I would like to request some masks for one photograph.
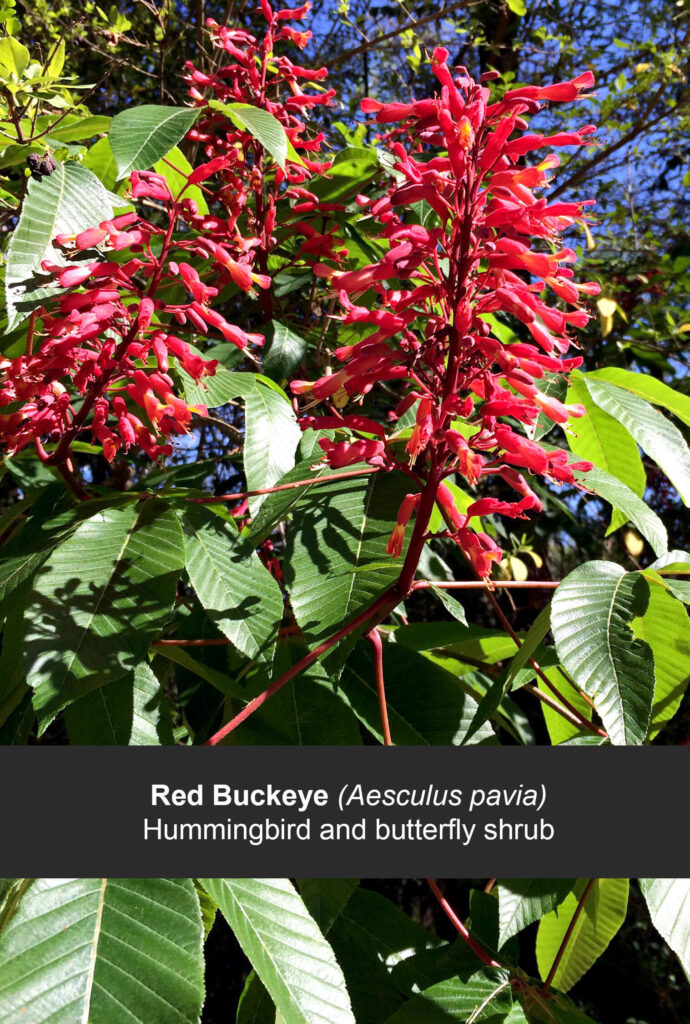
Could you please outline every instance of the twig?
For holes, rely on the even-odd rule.
[[[240,500],[250,497],[269,494],[308,486],[312,486],[325,483],[372,474],[381,471],[377,466],[366,469],[348,471],[343,473],[297,481],[271,487],[202,498],[188,498],[192,503],[209,504]]]
[[[485,589],[490,590],[494,588],[511,589],[555,589],[561,581],[506,581],[494,580],[488,581],[478,580],[476,581],[444,582],[424,581],[416,581],[413,586],[413,590],[436,588],[443,589]]]
[[[366,636],[373,647],[376,685],[384,745],[393,746],[389,722],[385,689],[385,683],[383,665],[383,653],[381,637],[378,630],[375,626]]]

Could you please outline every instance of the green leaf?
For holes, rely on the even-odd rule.
[[[302,899],[287,879],[224,879],[200,879],[203,886],[216,902],[272,999],[285,1024],[312,1024],[319,1019],[330,1024],[355,1024],[345,984],[345,980],[331,948],[307,910]]]
[[[252,373],[220,371],[207,380],[204,389],[185,377],[185,397],[189,404],[203,404],[215,409],[241,396],[245,403],[245,427],[244,465],[248,490],[260,490],[273,485],[294,466],[295,453],[301,434],[293,409],[282,389],[268,378]],[[250,512],[254,517],[266,496],[261,495],[250,498]]]
[[[497,889],[499,909],[499,949],[512,937],[557,907],[565,898],[573,884],[573,880],[567,879],[540,880],[536,879],[499,879]]]
[[[457,977],[436,984],[416,995],[389,1018],[388,1024],[446,1024],[450,1021],[470,1023],[498,1024],[504,1022],[513,1005],[509,973],[503,969],[483,968],[464,981]]]
[[[587,473],[575,472],[575,477],[587,488],[611,504],[613,508],[619,510],[622,516],[614,517],[607,531],[607,536],[616,528],[616,524],[621,525],[621,517],[626,521],[630,521],[647,540],[657,556],[662,555],[668,551],[668,536],[665,526],[657,514],[630,488],[615,477],[600,469],[595,468]]]
[[[285,570],[285,581],[294,615],[311,647],[331,635],[370,604],[392,584],[400,572],[401,559],[390,558],[385,552],[402,498],[409,486],[406,481],[393,474],[375,474],[338,481],[327,488],[313,488],[299,503],[294,511]],[[384,562],[390,566],[368,572],[353,572],[359,565]],[[342,645],[342,655],[351,648],[352,639]]]
[[[466,626],[468,625],[464,608],[458,600],[453,597],[446,589],[431,585],[430,589],[441,602],[445,608],[455,620]]]
[[[645,575],[653,574],[657,580],[661,579],[665,588],[678,599],[686,604],[690,602],[690,579],[679,580],[671,578],[672,574],[690,575],[690,553],[674,550],[660,557],[645,570]]]
[[[184,188],[184,197],[192,200],[196,203],[200,214],[209,214],[209,209],[203,192],[198,185],[188,186],[188,177],[194,170],[183,152],[176,145],[167,153],[165,157],[154,164],[153,170],[165,178],[170,188],[174,198],[178,198]]]
[[[363,191],[367,183],[377,176],[380,170],[380,166],[376,149],[359,147],[346,147],[334,155],[332,167],[323,175],[310,182],[310,188],[323,202],[338,203]]]
[[[88,116],[69,116],[61,121],[49,134],[51,139],[67,143],[86,140],[107,131],[112,120],[110,116],[98,115],[90,115]],[[106,184],[107,188],[113,187]]]
[[[266,989],[254,971],[251,971],[247,978],[244,988],[239,1001],[235,1020],[235,1024],[278,1024],[279,1018],[274,1005]]]
[[[255,547],[269,536],[278,524],[286,519],[302,497],[308,492],[311,485],[307,485],[273,492],[267,496],[251,524],[248,539]],[[318,455],[302,461],[293,468],[276,482],[279,486],[304,480],[327,478],[332,472],[326,464],[317,465]],[[320,484],[319,488],[329,486]]]
[[[382,645],[387,704],[393,743],[397,745],[459,745],[464,742],[477,712],[477,701],[464,690],[461,681],[449,672],[420,655],[395,643],[387,642]],[[356,716],[379,741],[383,741],[375,681],[374,665],[368,642],[361,641],[346,664],[340,684]],[[494,734],[490,726],[484,722],[472,737],[475,743],[493,740]]]
[[[609,562],[588,562],[571,572],[556,590],[552,601],[551,626],[561,663],[577,684],[593,701],[612,742],[616,744],[640,744],[644,742],[649,724],[654,687],[654,659],[648,643],[634,639],[630,626],[633,618],[644,614],[649,600],[649,587],[644,577],[636,573],[627,573],[617,564]]]
[[[30,56],[29,50],[16,39],[8,35],[7,37],[0,39],[0,65],[9,72],[20,79],[29,64]]]
[[[403,1003],[403,999],[415,989],[425,988],[438,979],[439,965],[426,963],[426,958],[437,953],[454,962],[450,964],[450,973],[455,974],[458,969],[456,958],[448,955],[451,949],[429,931],[422,927],[382,894],[357,888],[329,931],[329,938],[344,973],[357,1024],[381,1024]]]
[[[92,691],[68,707],[65,712],[66,727],[71,745],[126,745],[147,746],[170,745],[174,743],[169,711],[160,683],[145,660],[131,674],[108,685]]]
[[[141,662],[152,638],[160,631],[172,608],[178,579],[184,564],[184,546],[181,527],[174,513],[163,502],[150,500],[134,506],[105,510],[85,522],[55,550],[38,572],[25,617],[27,624],[24,653],[28,682],[34,689],[34,703],[42,732],[58,711],[91,691],[123,676]]]
[[[516,650],[515,641],[503,631],[487,629],[476,625],[464,626],[458,622],[423,622],[401,627],[396,632],[396,643],[416,651],[428,651],[438,648],[462,660],[463,654],[470,658],[491,664],[513,656]],[[517,634],[521,640],[524,634]]]
[[[547,372],[539,381],[538,387],[542,394],[555,398],[562,402],[566,401],[568,382],[561,374]],[[531,440],[539,441],[554,429],[554,421],[540,411],[534,423],[526,428],[526,434]],[[522,4],[524,0],[517,0]]]
[[[596,404],[581,374],[575,372],[571,376],[566,400],[567,404],[577,403],[585,406],[587,412],[584,417],[568,420],[568,444],[572,452],[581,458],[591,462],[599,469],[603,470],[622,482],[640,497],[645,492],[646,476],[637,445],[626,429],[615,418],[604,411]],[[626,514],[617,512],[612,517],[610,530],[615,529],[627,521]]]
[[[117,166],[117,180],[124,178],[133,170],[147,170],[171,151],[183,138],[195,122],[200,113],[200,108],[171,107],[147,104],[123,110],[113,118],[108,135]]]
[[[283,598],[278,584],[250,545],[240,536],[234,523],[228,523],[202,505],[189,507],[183,521],[186,538],[186,566],[190,581],[208,616],[239,652],[270,667],[273,657],[279,626],[283,616]]]
[[[517,675],[533,655],[550,629],[551,610],[550,605],[546,605],[535,619],[523,640],[519,650],[509,667],[506,679],[506,690],[510,689],[512,683]]]
[[[272,337],[264,354],[263,361],[264,371],[271,377],[277,380],[283,380],[291,375],[304,359],[308,348],[307,341],[289,327],[273,319],[272,324]]]
[[[277,392],[262,385],[245,395],[245,427],[244,466],[248,490],[261,490],[272,486],[294,466],[296,449],[301,433],[292,406]],[[251,497],[249,504],[250,512],[253,517],[265,499],[265,495]]]
[[[317,662],[300,672],[298,676],[283,686],[244,723],[241,729],[227,739],[227,743],[274,745],[361,745],[361,735],[358,723],[341,690],[334,687],[334,683],[323,665]],[[276,678],[294,666],[307,652],[307,648],[298,637],[287,637],[279,640],[272,676]],[[265,677],[256,672],[253,687],[248,687],[240,695],[244,703],[266,688]],[[233,701],[233,707],[225,717],[229,719],[238,708]],[[239,695],[234,691],[231,695],[235,698]]]
[[[274,115],[265,110],[246,103],[226,103],[212,99],[207,105],[212,109],[226,115],[238,129],[248,131],[274,159],[284,171],[286,158],[302,162],[290,144],[284,128]]]
[[[31,1024],[101,1024],[125,1020],[134,1024],[198,1024],[203,998],[203,934],[198,898],[189,879],[38,879],[32,883],[0,938],[0,1019]]]
[[[686,973],[690,975],[690,879],[640,879],[639,883],[647,904],[653,924],[680,960]]]
[[[108,194],[96,176],[86,168],[74,162],[59,163],[54,172],[38,181],[30,179],[19,222],[8,249],[5,285],[9,332],[26,318],[32,310],[60,292],[59,288],[45,285],[46,278],[40,264],[45,260],[62,266],[68,262],[63,252],[51,245],[57,234],[76,234],[113,217],[113,207]],[[45,276],[37,279],[39,273]]]
[[[624,922],[627,910],[629,883],[628,879],[597,879],[587,897],[583,909],[576,922],[552,982],[554,987],[566,993],[585,974],[602,954]],[[537,935],[536,954],[539,973],[542,979],[546,979],[577,908],[585,884],[582,880],[557,909],[542,918]]]
[[[513,13],[521,17],[527,13],[527,8],[524,0],[506,0],[509,8]]]
[[[301,896],[309,912],[314,918],[323,934],[327,935],[351,898],[358,885],[358,879],[297,879],[297,885]]]
[[[683,605],[665,590],[663,584],[651,579],[649,583],[649,602],[643,616],[633,620],[631,627],[635,637],[647,643],[653,652],[655,671],[655,685],[648,740],[653,740],[663,727],[676,714],[690,681],[690,621]]]
[[[690,506],[690,452],[679,430],[652,406],[637,395],[606,382],[589,380],[586,384],[596,404],[625,428],[650,458],[654,460],[675,487],[685,504]]]
[[[584,375],[586,380],[603,380],[632,392],[652,403],[662,407],[674,414],[686,424],[690,426],[690,397],[675,390],[656,378],[646,373],[639,373],[612,366],[602,368]]]
[[[82,165],[92,171],[99,179],[107,190],[113,190],[117,183],[117,166],[112,151],[109,139],[105,137],[100,139],[91,146],[82,161]]]
[[[584,733],[582,727],[565,719],[546,704],[540,702],[541,709],[552,745],[556,745],[571,742],[575,739],[582,739],[584,735],[592,742],[602,742],[590,732]],[[580,691],[566,684],[563,675],[558,667],[544,668],[545,673],[551,682],[560,689],[563,688],[568,700],[579,713],[587,720],[591,721],[593,716],[592,708]]]

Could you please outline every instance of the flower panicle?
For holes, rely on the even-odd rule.
[[[573,328],[584,328],[590,317],[585,302],[599,291],[596,283],[579,283],[574,276],[575,253],[561,241],[565,230],[586,219],[587,202],[552,202],[544,195],[560,159],[553,151],[526,165],[524,156],[538,150],[592,144],[593,125],[545,136],[528,132],[526,116],[537,112],[543,102],[571,102],[595,82],[590,72],[556,86],[515,88],[493,102],[486,76],[476,83],[464,68],[450,69],[447,50],[436,48],[431,65],[439,86],[436,96],[407,103],[383,103],[366,98],[361,109],[390,130],[379,138],[392,155],[394,176],[385,194],[376,200],[358,196],[359,207],[378,227],[378,238],[387,249],[378,261],[351,271],[325,257],[315,269],[339,298],[342,323],[369,326],[370,332],[354,345],[336,350],[337,368],[317,381],[295,381],[292,392],[337,409],[338,442],[321,443],[327,458],[334,467],[361,461],[391,469],[402,468],[417,479],[419,490],[432,486],[451,535],[482,577],[502,555],[489,536],[470,527],[471,518],[494,513],[519,519],[542,506],[527,481],[532,474],[557,483],[576,483],[573,471],[592,468],[588,462],[569,464],[567,452],[548,450],[528,435],[541,416],[561,425],[585,413],[582,406],[562,402],[549,393],[552,378],[565,379],[583,360],[569,354]],[[382,382],[401,390],[390,433],[363,442],[361,437],[362,415],[346,411]],[[444,479],[455,474],[472,486],[491,479],[518,493],[515,501],[480,496],[461,514]],[[400,554],[408,522],[419,508],[419,494],[406,497],[387,550]],[[327,429],[335,424],[331,415],[310,415],[301,425]],[[433,212],[424,225],[415,222],[414,206],[423,201]],[[396,420],[414,410],[414,423],[401,434]]]

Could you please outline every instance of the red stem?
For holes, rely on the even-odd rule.
[[[381,721],[384,745],[393,746],[389,722],[385,689],[385,685],[383,665],[383,651],[381,637],[378,630],[375,626],[366,636],[373,648],[377,694]]]
[[[434,588],[445,589],[474,589],[485,588],[489,590],[496,588],[509,589],[527,589],[531,588],[542,589],[555,589],[561,581],[481,581],[444,582],[422,581],[416,581],[413,585],[413,590]]]
[[[502,965],[488,955],[471,935],[468,930],[443,895],[435,880],[427,877],[427,882],[440,905],[451,922],[460,934],[468,946],[481,960],[488,967],[498,968]]]
[[[331,648],[378,613],[384,618],[398,602],[397,596],[391,597],[390,591],[386,591],[367,609],[341,628],[336,634],[321,643],[276,680],[271,683],[269,687],[248,703],[236,716],[213,735],[205,744],[211,746],[216,745],[259,708],[267,700],[284,685],[318,659]]]
[[[370,467],[366,469],[353,470],[342,473],[296,481],[271,487],[202,498],[186,498],[191,502],[203,504],[212,504],[244,499],[249,497],[263,495],[309,486],[313,486],[330,482],[373,474],[381,471],[381,467]]]

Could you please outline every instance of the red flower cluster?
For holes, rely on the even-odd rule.
[[[573,469],[589,470],[590,463],[569,464],[566,451],[548,451],[515,426],[534,424],[540,412],[559,424],[584,413],[582,406],[567,407],[539,388],[547,374],[567,375],[582,359],[566,357],[570,328],[584,326],[589,318],[580,297],[597,293],[595,284],[577,284],[573,278],[574,251],[561,245],[560,233],[583,217],[584,203],[549,202],[539,193],[549,182],[548,171],[560,162],[553,153],[531,166],[522,162],[526,153],[546,147],[587,144],[593,126],[554,135],[520,134],[527,126],[524,115],[539,111],[541,100],[570,101],[594,82],[590,72],[562,85],[513,89],[492,103],[485,74],[478,84],[462,69],[450,70],[445,49],[435,50],[433,68],[441,89],[435,97],[405,104],[364,100],[361,107],[381,124],[400,124],[383,137],[394,158],[395,179],[382,199],[358,198],[364,214],[376,219],[386,252],[378,262],[350,272],[322,263],[317,269],[339,295],[344,324],[368,324],[372,332],[356,344],[335,350],[341,368],[315,382],[296,381],[292,389],[330,407],[330,415],[304,417],[302,425],[348,432],[346,439],[320,442],[332,467],[363,461],[407,472],[416,487],[404,500],[387,550],[394,556],[402,552],[406,525],[415,512],[419,528],[425,533],[434,500],[441,509],[448,531],[483,577],[502,553],[490,537],[469,527],[471,517],[494,513],[520,518],[541,506],[523,471],[573,484]],[[381,381],[398,382],[403,392],[392,420],[415,408],[415,424],[402,453],[398,430],[388,434],[363,415],[338,412],[350,402],[357,402]],[[482,496],[461,514],[443,480],[457,472],[472,486],[482,478],[499,477],[520,496],[515,502]],[[525,340],[503,342],[496,314],[514,317]],[[420,224],[419,204],[434,211]],[[548,302],[549,291],[562,303]]]
[[[120,451],[136,445],[154,459],[173,451],[167,439],[188,429],[193,412],[206,413],[203,407],[190,408],[175,392],[170,370],[171,358],[196,380],[215,370],[216,362],[202,360],[178,334],[183,328],[204,336],[216,333],[241,348],[264,342],[261,334],[249,334],[228,321],[211,305],[219,290],[230,284],[246,294],[262,289],[266,319],[270,316],[268,253],[275,243],[276,202],[284,200],[288,220],[292,219],[304,236],[302,258],[308,262],[327,256],[339,261],[331,235],[323,235],[302,219],[318,206],[318,198],[301,186],[315,172],[331,166],[308,159],[308,153],[320,150],[322,134],[308,140],[300,113],[307,107],[330,101],[333,92],[303,93],[299,82],[319,84],[327,70],[309,71],[272,52],[275,41],[288,40],[304,46],[310,34],[291,29],[285,22],[305,17],[310,5],[274,13],[265,0],[261,6],[269,27],[261,43],[248,33],[208,22],[215,43],[229,54],[233,62],[208,76],[187,65],[191,99],[206,110],[187,137],[202,144],[208,159],[188,176],[187,185],[174,197],[164,176],[151,172],[133,172],[129,187],[131,198],[152,200],[166,211],[164,227],[131,212],[72,237],[60,236],[55,241],[76,258],[65,267],[43,264],[58,286],[69,290],[33,318],[26,355],[0,361],[0,409],[10,407],[0,418],[0,440],[11,455],[33,440],[41,458],[58,464],[68,458],[72,442],[88,431],[110,461]],[[284,170],[268,160],[252,133],[237,128],[227,113],[209,107],[199,88],[209,88],[217,101],[262,107],[282,123],[292,146]],[[202,183],[215,201],[214,214],[201,212],[187,190]],[[174,300],[160,298],[161,282],[178,284]],[[56,450],[48,455],[44,443],[56,442]],[[218,185],[209,191],[211,177]]]
[[[74,236],[59,235],[55,242],[77,258],[64,268],[45,262],[44,268],[65,291],[47,311],[40,311],[31,331],[26,355],[3,361],[4,378],[0,392],[0,406],[20,402],[20,409],[0,417],[0,436],[12,454],[33,440],[41,457],[55,462],[69,454],[69,447],[82,430],[88,430],[110,461],[120,449],[138,446],[154,459],[172,451],[165,438],[187,431],[193,412],[206,413],[204,407],[192,408],[176,395],[169,371],[171,357],[196,380],[215,370],[216,362],[203,360],[172,330],[189,325],[205,333],[213,326],[227,340],[244,347],[250,338],[207,305],[219,289],[202,285],[198,273],[186,260],[200,255],[212,261],[217,279],[225,272],[219,260],[198,241],[173,237],[179,222],[196,212],[195,202],[182,194],[174,199],[165,178],[152,172],[133,172],[130,181],[131,198],[153,198],[166,209],[168,225],[160,228],[133,211]],[[179,281],[187,301],[166,302],[156,296],[163,277]],[[57,451],[50,457],[43,447],[45,439],[57,441]],[[122,262],[117,256],[127,249],[128,258]],[[72,403],[83,395],[77,410]]]
[[[232,58],[232,62],[209,74],[197,70],[190,60],[186,64],[190,98],[205,111],[187,137],[201,144],[207,157],[222,167],[222,186],[218,194],[227,216],[200,218],[195,226],[211,240],[229,229],[239,233],[240,217],[250,235],[242,243],[265,274],[269,254],[277,243],[276,228],[280,203],[279,231],[284,235],[295,233],[304,237],[295,264],[329,257],[339,264],[344,254],[335,249],[336,238],[310,223],[311,219],[344,206],[323,203],[306,186],[311,178],[328,170],[332,162],[315,159],[324,141],[323,133],[308,135],[303,113],[318,105],[328,105],[336,92],[320,85],[327,76],[327,68],[312,70],[293,63],[288,57],[274,53],[274,44],[284,40],[304,47],[312,33],[295,30],[286,23],[291,20],[303,20],[312,4],[274,12],[266,0],[262,0],[260,9],[269,25],[261,41],[244,30],[221,26],[209,18],[212,41]],[[254,136],[231,120],[232,103],[258,106],[272,115],[284,127],[289,146],[284,168],[271,165],[269,174],[258,158],[262,148]],[[264,295],[264,314],[268,320],[272,312],[270,295]]]

